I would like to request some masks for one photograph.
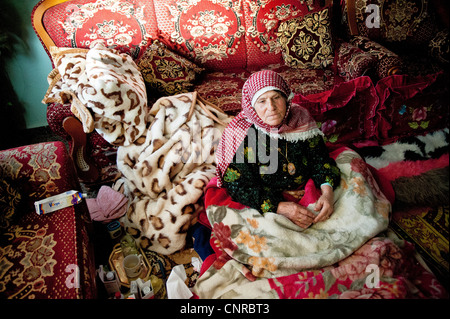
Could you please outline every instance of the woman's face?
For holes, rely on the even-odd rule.
[[[281,124],[285,116],[286,112],[286,99],[281,92],[273,90],[265,93],[260,96],[256,101],[254,107],[257,114],[263,122],[271,126],[277,126]]]

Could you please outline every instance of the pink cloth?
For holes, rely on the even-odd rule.
[[[126,213],[128,200],[123,194],[112,189],[111,187],[103,185],[100,189],[98,193],[97,198],[90,198],[86,199],[86,201],[90,214],[92,220],[99,221],[106,223],[121,217]]]

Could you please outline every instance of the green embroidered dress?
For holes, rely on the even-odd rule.
[[[252,143],[249,142],[249,136],[246,136],[239,149],[243,152],[235,154],[223,177],[224,185],[233,200],[256,209],[262,213],[271,212],[276,212],[279,203],[285,200],[282,193],[287,190],[294,190],[305,184],[311,178],[317,188],[327,183],[335,189],[340,184],[340,172],[334,160],[330,157],[322,137],[319,135],[308,139],[291,142],[284,139],[278,139],[277,142],[266,134],[266,139],[259,139]],[[276,152],[278,164],[274,173],[265,174],[268,164],[267,159],[260,161],[258,157],[258,147],[264,147],[267,155],[276,150],[270,148],[278,145]],[[254,125],[250,128],[256,129]]]

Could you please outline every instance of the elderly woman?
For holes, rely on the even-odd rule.
[[[300,227],[307,228],[314,223],[328,219],[333,212],[334,200],[334,189],[340,184],[340,172],[334,160],[330,157],[321,132],[307,110],[300,106],[290,102],[292,95],[287,83],[278,73],[265,70],[252,74],[243,86],[242,95],[242,110],[226,128],[217,150],[217,168],[218,186],[226,188],[232,200],[256,209],[263,214],[270,212],[283,215]],[[310,211],[300,204],[300,199],[305,195],[305,186],[310,179],[314,183],[318,198],[315,207],[315,212]],[[267,169],[267,156],[261,156],[260,148],[269,153],[276,153],[275,157],[269,157],[277,164],[273,172]],[[258,134],[266,137],[255,138]]]

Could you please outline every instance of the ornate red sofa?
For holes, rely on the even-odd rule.
[[[58,141],[35,144],[0,151],[0,265],[0,299],[8,298],[13,299],[78,299],[93,298],[97,297],[93,250],[89,238],[91,223],[89,214],[85,202],[44,215],[37,215],[33,202],[71,190],[79,190],[80,186],[75,171],[74,166],[64,143]]]
[[[99,42],[131,55],[140,69],[146,83],[149,108],[159,96],[194,91],[232,115],[240,109],[240,89],[251,72],[266,68],[272,69],[282,74],[297,95],[295,100],[309,108],[324,132],[330,146],[368,140],[383,144],[405,136],[421,134],[446,127],[448,115],[448,78],[441,64],[418,77],[405,69],[402,56],[372,40],[381,40],[380,31],[374,35],[361,27],[369,17],[362,7],[366,1],[274,0],[217,1],[207,0],[71,0],[42,0],[35,7],[32,14],[33,26],[49,55],[51,46],[89,48]],[[73,115],[69,103],[64,105],[53,103],[48,105],[47,117],[50,128],[69,140],[80,177],[86,181],[113,178],[115,174],[115,147],[109,144],[95,131],[84,134],[81,126],[72,121],[63,125],[65,118]],[[406,8],[394,7],[396,1],[377,1],[384,16],[395,10],[400,18],[395,21],[411,34],[417,30],[417,22],[433,20],[426,0],[408,1]],[[389,29],[393,35],[391,20],[382,19],[379,31]],[[413,43],[414,34],[406,38],[394,38],[397,48],[405,41]],[[435,44],[430,46],[432,53],[440,52]],[[420,10],[420,15],[409,14]],[[428,52],[422,52],[422,56],[428,57]],[[408,14],[401,20],[402,12]],[[425,36],[432,42],[428,32]]]

